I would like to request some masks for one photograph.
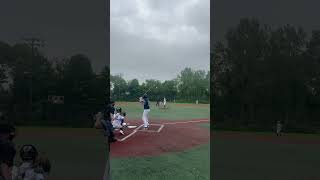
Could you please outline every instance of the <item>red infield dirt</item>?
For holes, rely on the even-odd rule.
[[[183,151],[202,144],[208,143],[210,139],[210,133],[209,129],[203,128],[198,125],[201,123],[210,122],[207,120],[175,121],[168,121],[164,120],[160,121],[151,121],[149,130],[143,130],[143,127],[139,127],[143,123],[140,121],[127,121],[131,125],[135,125],[138,127],[133,129],[125,129],[125,135],[121,135],[116,130],[115,134],[116,138],[125,140],[112,143],[111,148],[111,157],[127,157],[148,156],[152,156],[159,155],[164,153],[175,152]],[[161,130],[161,125],[164,125]]]

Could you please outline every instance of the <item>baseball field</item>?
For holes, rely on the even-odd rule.
[[[149,115],[150,128],[146,131],[141,129],[142,122],[141,118],[142,114],[142,106],[138,103],[121,102],[115,104],[127,112],[127,123],[134,128],[129,128],[125,130],[125,135],[120,135],[116,130],[115,134],[119,141],[111,145],[111,171],[113,179],[122,180],[186,180],[206,180],[210,179],[210,142],[209,105],[197,104],[168,104],[168,109],[161,109],[152,104],[152,109]],[[41,153],[49,157],[52,162],[52,171],[50,175],[50,179],[76,179],[80,180],[97,179],[101,179],[104,170],[107,151],[102,133],[98,130],[91,128],[55,128],[19,127],[16,140],[17,148],[23,144],[28,143],[35,145]]]
[[[318,170],[320,158],[317,154],[320,152],[320,136],[308,134],[285,134],[278,138],[272,133],[215,131],[211,133],[211,144],[213,148],[210,155],[209,105],[181,104],[169,104],[169,109],[158,109],[153,106],[150,115],[150,131],[146,132],[139,129],[141,123],[141,106],[136,103],[122,103],[116,104],[126,111],[129,124],[137,126],[133,129],[127,129],[122,137],[116,132],[116,137],[122,141],[111,145],[111,154],[112,178],[118,180],[208,180],[210,176],[210,165],[212,170],[211,175],[215,180],[229,180],[233,179],[244,180],[320,180]],[[53,167],[50,179],[77,179],[81,180],[100,179],[104,173],[106,149],[101,131],[90,128],[85,129],[75,128],[51,128],[19,127],[16,142],[18,147],[25,143],[32,143],[43,153],[50,157]],[[213,158],[210,164],[210,156]]]
[[[318,155],[320,151],[320,135],[302,134],[285,134],[279,138],[273,133],[241,132],[235,132],[219,131],[211,133],[212,147],[211,155],[213,160],[211,163],[212,173],[212,178],[216,180],[230,180],[234,179],[241,180],[315,180],[320,180],[319,169],[320,156]]]

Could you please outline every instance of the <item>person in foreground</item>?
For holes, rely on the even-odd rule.
[[[34,146],[30,144],[26,144],[21,147],[20,152],[20,158],[22,161],[18,166],[14,166],[12,172],[12,180],[43,180],[47,179],[48,176],[51,169],[51,165],[50,160],[43,156],[41,157],[38,152],[38,151]]]
[[[95,121],[94,126],[94,128],[99,129],[103,129],[105,138],[105,143],[107,146],[108,154],[107,152],[106,161],[105,171],[103,176],[103,180],[111,180],[110,165],[110,160],[109,156],[110,152],[110,143],[118,141],[114,138],[113,127],[111,121],[112,121],[115,111],[114,106],[114,102],[109,103],[103,112],[98,112],[94,117]]]
[[[12,169],[14,161],[14,158],[16,154],[15,144],[14,146],[13,140],[15,136],[15,130],[14,126],[7,124],[1,124],[0,127],[0,180],[12,180]]]

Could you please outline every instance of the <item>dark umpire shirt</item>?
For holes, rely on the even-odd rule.
[[[111,121],[110,117],[110,113],[113,115],[115,111],[115,108],[113,106],[109,105],[108,104],[104,110],[104,119],[110,121]]]
[[[111,122],[110,112],[112,114],[114,114],[115,108],[113,106],[109,105],[107,105],[104,110],[103,113],[104,111],[104,120],[102,122],[103,127],[105,136],[113,137],[114,136],[113,131],[113,126]]]

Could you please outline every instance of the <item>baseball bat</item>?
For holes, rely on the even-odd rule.
[[[143,94],[147,94],[153,87],[152,86]],[[157,88],[157,86],[153,86],[156,88]]]

